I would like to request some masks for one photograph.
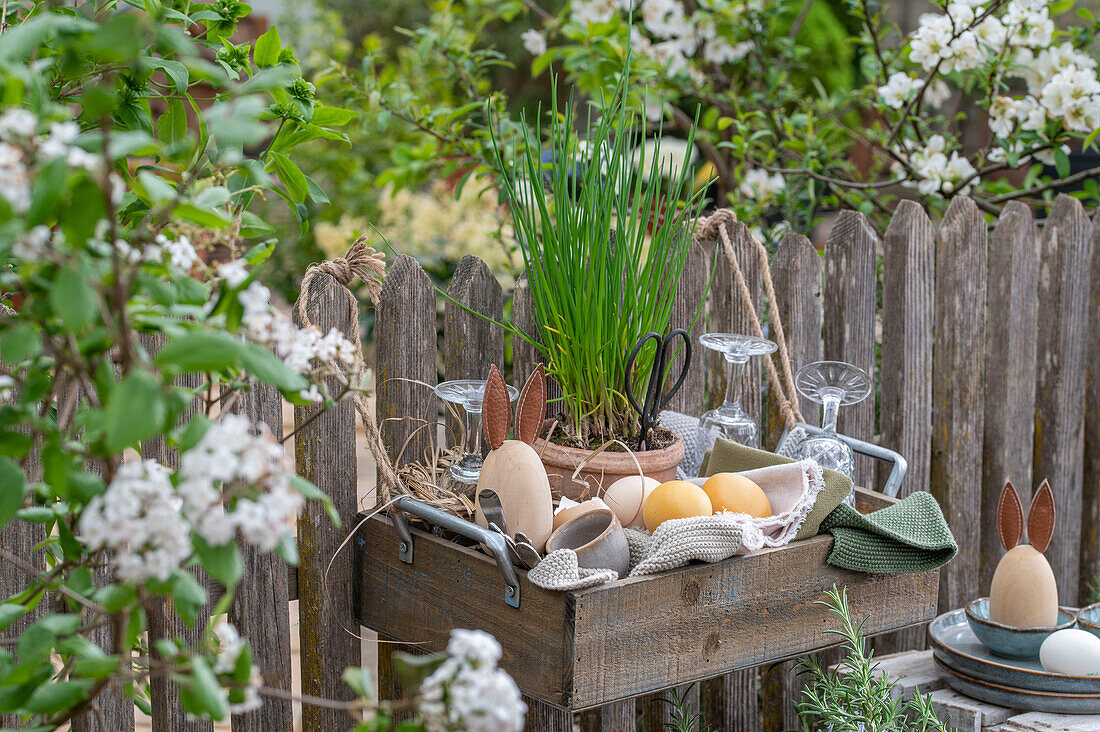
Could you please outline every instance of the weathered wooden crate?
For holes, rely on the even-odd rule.
[[[413,562],[405,563],[399,555],[399,538],[391,519],[380,514],[366,521],[356,538],[357,620],[383,635],[431,651],[442,650],[453,628],[479,628],[495,634],[503,648],[502,666],[512,675],[525,695],[566,710],[582,710],[818,650],[835,643],[836,618],[816,602],[833,586],[846,586],[854,617],[867,617],[866,633],[873,634],[924,623],[936,614],[939,570],[903,575],[868,575],[826,565],[833,537],[825,535],[717,563],[699,563],[647,577],[625,578],[604,586],[569,592],[546,591],[532,584],[521,571],[519,608],[506,604],[503,579],[495,561],[477,548],[467,548],[413,528]],[[857,506],[865,512],[888,505],[896,500],[858,488]]]

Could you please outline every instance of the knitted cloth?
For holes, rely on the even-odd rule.
[[[958,547],[937,502],[929,493],[921,491],[913,493],[897,503],[864,516],[847,505],[839,505],[822,521],[821,530],[834,536],[834,548],[827,561],[831,565],[868,573],[888,573],[921,572],[944,565],[957,555]]]
[[[670,410],[666,410],[659,413],[659,424],[679,436],[684,446],[685,457],[677,468],[677,479],[684,480],[696,477],[695,473],[689,473],[688,467],[698,464],[701,458],[699,436],[699,418]]]
[[[721,472],[741,472],[776,465],[792,463],[792,459],[769,452],[748,447],[718,437],[713,449],[706,454],[700,472],[701,476],[709,476]],[[838,506],[853,489],[853,481],[842,473],[824,468],[823,473],[825,486],[811,510],[801,525],[795,540],[810,538],[818,534],[822,520]]]
[[[746,514],[723,512],[713,515],[669,520],[662,523],[652,535],[639,530],[625,529],[630,551],[630,577],[652,574],[685,565],[694,560],[713,562],[756,551],[763,547],[781,546],[792,541],[825,486],[820,468],[812,460],[798,463],[779,465],[744,473],[757,482],[768,496],[776,515],[756,519]],[[528,573],[528,579],[542,588],[556,590],[575,590],[594,586],[619,578],[614,571],[578,567],[576,552],[564,548],[548,555]],[[694,479],[701,485],[706,479]]]

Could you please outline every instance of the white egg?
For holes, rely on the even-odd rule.
[[[1049,672],[1080,676],[1093,675],[1100,675],[1100,639],[1087,631],[1072,628],[1057,631],[1048,637],[1043,643],[1040,649],[1040,661],[1044,669]]]
[[[642,507],[650,492],[661,483],[653,478],[634,475],[619,478],[607,488],[603,496],[603,500],[614,512],[624,527],[643,528],[644,524],[642,516]]]

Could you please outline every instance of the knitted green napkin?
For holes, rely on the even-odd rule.
[[[739,472],[795,462],[791,459],[777,454],[744,446],[719,437],[716,442],[714,448],[705,454],[699,475],[706,477],[722,472]],[[825,486],[807,517],[793,540],[800,540],[816,536],[819,532],[822,521],[836,508],[853,489],[853,481],[844,474],[824,468],[823,473]]]
[[[848,569],[870,573],[888,573],[919,572],[943,566],[957,554],[958,547],[936,500],[927,492],[919,491],[890,506],[865,515],[846,505],[839,505],[822,522],[820,531],[834,535],[834,548],[826,563]]]

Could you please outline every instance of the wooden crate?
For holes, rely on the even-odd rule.
[[[712,564],[695,564],[648,577],[626,578],[604,586],[569,592],[552,592],[535,586],[520,572],[520,608],[513,608],[504,602],[504,584],[495,562],[483,552],[446,541],[413,528],[414,561],[407,565],[398,556],[398,537],[389,518],[378,515],[366,522],[356,538],[357,615],[360,623],[384,635],[429,651],[442,651],[453,628],[480,628],[495,635],[503,647],[502,667],[511,674],[525,695],[569,711],[581,710],[817,650],[836,643],[827,630],[837,628],[837,619],[816,603],[832,585],[846,586],[854,616],[868,616],[866,633],[874,634],[922,623],[936,615],[939,570],[903,575],[873,575],[843,570],[825,564],[834,540],[828,534]],[[857,488],[857,506],[865,512],[891,504],[895,500]]]

